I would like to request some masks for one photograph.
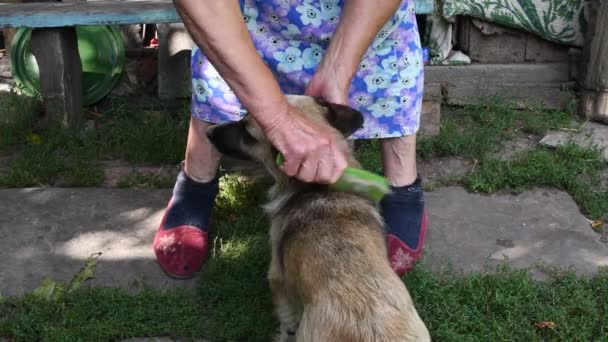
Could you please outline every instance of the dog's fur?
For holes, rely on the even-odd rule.
[[[269,194],[270,202],[264,206],[271,220],[270,237],[272,259],[268,275],[275,308],[281,324],[280,341],[288,341],[294,338],[299,342],[365,342],[430,341],[428,330],[418,314],[406,287],[389,265],[383,230],[383,222],[376,206],[367,200],[352,194],[332,191],[326,186],[305,184],[289,178],[274,165],[277,152],[264,137],[260,128],[252,118],[247,117],[240,121],[216,126],[209,130],[208,137],[220,152],[231,156],[260,162],[275,180]],[[305,96],[289,96],[287,100],[310,118],[333,128],[341,146],[346,149],[347,143],[345,138],[361,127],[363,121],[362,114],[346,106],[330,104]],[[351,154],[348,166],[360,167]]]

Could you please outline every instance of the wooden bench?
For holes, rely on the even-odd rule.
[[[75,127],[81,123],[82,115],[82,79],[80,58],[77,47],[76,26],[96,25],[161,24],[180,23],[181,19],[170,0],[142,0],[124,1],[113,0],[105,1],[66,3],[18,3],[0,4],[0,28],[5,27],[19,28],[21,27],[34,28],[31,40],[31,48],[39,66],[41,94],[46,107],[46,113],[49,118],[57,118],[65,125]],[[433,12],[433,0],[415,0],[416,12],[421,15]]]

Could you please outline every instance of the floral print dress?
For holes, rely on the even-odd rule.
[[[423,65],[421,45],[415,16],[413,0],[404,0],[398,10],[379,32],[361,62],[351,85],[349,96],[351,106],[363,113],[365,119],[363,128],[353,134],[352,138],[363,139],[398,137],[415,134],[419,128],[423,93]],[[337,26],[344,0],[241,0],[241,9],[253,42],[260,56],[273,72],[285,94],[303,94],[319,63]],[[245,112],[233,92],[199,49],[195,47],[192,52],[192,80],[193,84],[192,115],[201,120],[216,123],[240,120]]]

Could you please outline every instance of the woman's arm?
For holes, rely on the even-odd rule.
[[[303,114],[288,104],[274,76],[259,56],[252,42],[241,12],[238,0],[174,0],[175,5],[183,21],[193,40],[232,89],[243,105],[261,126],[270,142],[284,155],[285,161],[282,167],[285,173],[306,182],[335,183],[347,166],[346,158],[343,151],[339,150],[333,134],[330,130],[306,118]]]
[[[174,0],[175,5],[194,41],[235,93],[245,108],[254,114],[257,121],[264,127],[269,126],[280,115],[284,115],[285,99],[272,73],[262,61],[253,45],[239,6],[239,2],[234,0]]]
[[[364,0],[346,0],[336,31],[320,64],[307,90],[307,94],[315,96],[322,96],[328,101],[348,103],[348,91],[355,73],[365,53],[382,27],[396,12],[402,0],[378,0],[374,1]]]

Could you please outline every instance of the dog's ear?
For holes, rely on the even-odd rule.
[[[257,141],[247,130],[245,121],[241,120],[240,121],[222,124],[210,127],[207,131],[207,135],[210,141],[218,151],[227,156],[243,160],[250,160],[251,156],[246,152],[247,148],[257,143]]]
[[[364,119],[362,113],[348,106],[328,102],[321,99],[317,99],[317,102],[327,108],[326,119],[329,123],[346,137],[348,137],[358,130],[363,127]]]

